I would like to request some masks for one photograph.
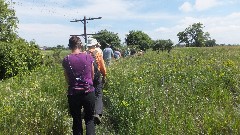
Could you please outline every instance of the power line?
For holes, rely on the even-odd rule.
[[[86,26],[87,20],[101,19],[102,17],[88,18],[87,19],[85,15],[84,18],[85,19],[76,19],[72,21],[69,22],[79,22],[79,21],[83,23],[84,25],[84,34],[76,35],[69,35],[72,36],[83,36],[85,40],[85,48],[86,50],[87,40],[87,35],[97,35],[95,34],[87,34],[86,31]]]

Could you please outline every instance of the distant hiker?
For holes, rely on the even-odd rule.
[[[73,119],[73,126],[72,124],[73,135],[83,135],[83,131],[81,115],[81,110],[83,106],[85,114],[84,119],[86,127],[86,134],[89,135],[95,135],[94,115],[95,103],[95,94],[93,85],[94,69],[93,64],[94,60],[90,54],[84,53],[83,53],[81,49],[82,45],[80,38],[76,36],[72,36],[69,40],[69,44],[68,45],[71,50],[71,54],[67,55],[63,60],[62,65],[64,69],[64,73],[68,86],[68,91],[67,93],[69,109],[71,115]]]
[[[88,45],[88,53],[91,54],[95,61],[94,64],[94,70],[95,74],[94,76],[93,85],[95,89],[95,98],[96,96],[95,103],[95,114],[94,116],[95,124],[99,124],[101,123],[101,119],[103,111],[103,102],[102,100],[103,94],[102,90],[104,82],[105,84],[106,73],[106,69],[103,58],[102,54],[95,46],[99,44],[96,39],[89,39],[88,42],[87,47]]]
[[[108,43],[106,47],[103,51],[103,58],[106,64],[106,66],[109,66],[111,64],[111,60],[113,56],[113,50],[111,49],[109,44]]]
[[[131,52],[129,48],[127,48],[124,53],[124,57],[127,57],[131,55]]]
[[[117,61],[121,56],[121,53],[118,48],[114,51],[114,57]]]
[[[137,54],[137,56],[141,56],[144,55],[144,51],[140,50]]]

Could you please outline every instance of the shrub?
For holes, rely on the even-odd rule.
[[[38,48],[34,43],[28,43],[25,41],[21,39],[19,39],[11,43],[4,42],[0,42],[0,79],[4,79],[12,77],[20,73],[22,73],[33,70],[34,69],[38,66],[41,65],[42,59],[41,51]]]

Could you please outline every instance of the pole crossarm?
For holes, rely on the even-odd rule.
[[[85,37],[85,34],[79,34],[81,35],[69,35],[72,36],[83,36],[85,39],[84,35]],[[97,34],[86,34],[87,35],[99,35]]]
[[[76,19],[69,22],[77,22],[81,21],[81,22],[85,20],[92,20],[97,19],[101,19],[103,17],[97,17],[93,18],[90,18],[86,19],[88,18],[84,19],[80,19],[82,20]]]

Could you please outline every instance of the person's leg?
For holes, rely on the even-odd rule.
[[[103,60],[105,61],[105,65],[108,66],[110,65],[110,59],[106,58],[108,59]]]
[[[91,92],[86,94],[85,93],[84,102],[84,108],[85,114],[84,118],[86,127],[86,134],[89,135],[95,135],[95,127],[94,122],[94,118],[93,114],[94,116],[95,104],[95,92]]]
[[[94,87],[95,89],[95,111],[94,120],[95,124],[100,124],[101,122],[101,118],[103,111],[103,103],[102,99],[103,95],[102,90],[102,82],[100,78],[99,81]]]
[[[103,103],[102,99],[103,95],[102,90],[102,85],[103,87],[102,82],[100,78],[99,81],[96,85],[95,87],[94,85],[95,91],[95,98],[96,96],[95,101],[95,114],[102,115],[103,111]]]
[[[83,98],[79,95],[68,95],[69,110],[71,115],[73,119],[73,124],[72,129],[73,131],[73,135],[82,135],[83,133],[82,123],[81,114],[81,109],[82,107],[81,102],[81,98]]]

